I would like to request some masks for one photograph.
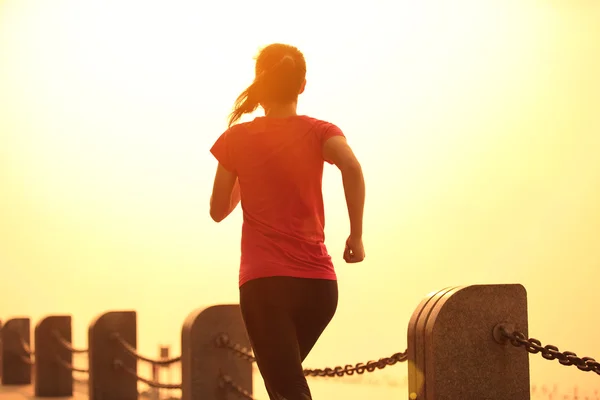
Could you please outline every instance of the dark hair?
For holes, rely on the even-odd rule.
[[[275,43],[263,48],[256,58],[255,75],[254,82],[238,96],[234,104],[233,110],[229,118],[229,126],[233,125],[243,114],[250,113],[256,110],[260,103],[269,102],[285,104],[296,101],[306,75],[306,64],[303,54],[295,47],[284,44]]]

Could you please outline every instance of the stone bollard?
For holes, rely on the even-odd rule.
[[[2,372],[2,356],[3,352],[2,347],[2,343],[3,343],[1,339],[2,337],[2,329],[3,327],[1,319],[0,321],[0,378],[1,380]]]
[[[35,383],[35,395],[41,397],[68,397],[73,395],[73,375],[71,370],[65,367],[72,365],[73,353],[59,342],[58,334],[65,342],[71,343],[72,339],[72,331],[71,316],[66,315],[64,316],[49,316],[41,320],[36,326],[35,330],[36,372],[34,381]]]
[[[192,312],[185,320],[182,331],[182,357],[181,361],[182,375],[182,400],[219,400],[235,398],[235,394],[229,395],[223,392],[231,389],[222,386],[221,374],[226,375],[236,384],[250,394],[252,393],[252,363],[238,356],[228,349],[218,346],[218,339],[222,334],[226,334],[232,343],[236,343],[250,349],[250,345],[242,318],[239,305],[218,305]]]
[[[137,320],[135,311],[117,311],[106,313],[98,317],[91,323],[88,333],[89,386],[89,400],[138,400],[137,378],[126,371],[137,374],[137,360],[129,355],[125,354],[113,335],[117,334],[134,348],[137,346]]]
[[[1,332],[2,334],[2,385],[27,385],[31,384],[32,368],[31,355],[29,354],[30,348],[30,318],[15,318],[6,321]]]
[[[518,331],[528,335],[527,297],[525,288],[518,284],[501,285],[477,285],[462,287],[452,287],[431,293],[422,301],[413,314],[408,327],[409,399],[418,400],[462,400],[467,399],[530,400],[530,390],[528,353],[521,349],[499,344],[494,337],[494,330],[500,323],[509,323]]]

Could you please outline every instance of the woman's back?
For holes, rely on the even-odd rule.
[[[251,122],[235,125],[227,131],[211,150],[221,158],[228,169],[236,172],[239,180],[244,220],[242,231],[242,260],[240,274],[240,285],[250,279],[267,276],[288,276],[335,279],[332,262],[324,243],[324,212],[321,185],[324,161],[322,153],[323,143],[332,136],[343,136],[341,130],[333,124],[306,116],[291,116],[284,118],[260,117]]]

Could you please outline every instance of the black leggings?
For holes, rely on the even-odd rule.
[[[338,297],[337,282],[333,280],[309,279],[286,277],[270,277],[252,280],[240,286],[240,304],[243,317],[260,372],[271,400],[312,400],[311,394],[303,370],[302,363],[334,315],[337,307]]]

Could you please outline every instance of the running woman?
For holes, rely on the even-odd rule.
[[[210,215],[217,223],[226,218],[241,201],[243,213],[239,283],[241,311],[258,366],[271,400],[312,400],[311,394],[301,364],[335,314],[338,300],[338,287],[333,263],[324,243],[324,210],[322,194],[322,176],[325,161],[338,167],[341,173],[350,221],[350,233],[342,256],[347,263],[361,262],[365,257],[362,239],[365,186],[361,167],[340,129],[335,124],[296,113],[297,99],[305,88],[306,63],[303,55],[297,48],[283,44],[271,44],[261,51],[256,60],[254,82],[237,98],[229,122],[229,127],[214,144],[211,151],[218,163],[210,204]],[[266,114],[249,122],[235,124],[242,115],[256,110],[260,105]]]

